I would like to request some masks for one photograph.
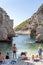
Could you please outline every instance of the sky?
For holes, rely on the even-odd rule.
[[[21,23],[25,20],[31,17],[33,14],[34,13],[37,11],[41,4],[43,4],[43,0],[0,0],[0,7],[2,7],[7,13],[10,17],[10,18],[14,20],[13,23],[13,27],[15,27]]]

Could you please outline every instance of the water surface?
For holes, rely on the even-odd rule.
[[[32,54],[38,54],[38,48],[39,44],[41,44],[41,45],[43,49],[43,43],[39,43],[35,43],[35,40],[29,37],[31,36],[27,35],[18,35],[17,37],[13,37],[13,39],[12,43],[2,42],[4,43],[0,42],[0,51],[4,54],[6,54],[6,52],[12,53],[12,46],[15,42],[17,49],[17,55],[18,55],[23,51],[29,52],[28,53],[30,57]],[[42,52],[42,54],[43,54],[43,53]]]
[[[39,43],[35,43],[35,39],[31,38],[30,39],[30,35],[18,35],[18,37],[14,37],[13,40],[13,45],[15,43],[17,47],[18,53],[19,54],[23,51],[24,51],[28,52],[29,56],[33,54],[36,54],[37,56],[38,52],[38,48],[40,44],[41,44],[41,45],[43,49],[43,43]],[[43,54],[43,53],[42,52],[42,54]]]

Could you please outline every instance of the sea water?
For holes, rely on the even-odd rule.
[[[4,56],[7,52],[9,52],[11,57],[12,57],[12,46],[15,42],[17,49],[17,55],[20,55],[20,53],[26,51],[29,57],[30,56],[34,54],[35,55],[39,54],[38,53],[38,46],[41,44],[41,45],[43,49],[43,43],[36,43],[35,44],[35,39],[31,38],[30,39],[30,35],[17,35],[15,38],[14,36],[11,44],[11,42],[7,43],[9,42],[0,42],[0,50]],[[42,54],[43,54],[43,53],[42,52]]]

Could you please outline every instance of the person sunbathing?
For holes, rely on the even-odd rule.
[[[39,58],[37,54],[34,59],[35,60],[40,60],[40,56]]]
[[[21,55],[18,57],[22,59],[20,60],[28,60],[28,57],[25,55],[28,53],[24,52],[21,52]]]
[[[8,51],[5,58],[6,59],[10,59]]]
[[[0,51],[0,63],[2,63],[4,59],[3,55],[2,55]]]
[[[37,56],[39,55],[34,56],[33,54],[32,56],[32,60],[37,61],[35,62],[40,61],[40,57]]]
[[[32,55],[32,60],[34,60],[34,55]]]

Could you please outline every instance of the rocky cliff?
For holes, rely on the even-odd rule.
[[[14,32],[13,27],[13,20],[11,19],[10,18],[6,12],[7,11],[3,10],[4,9],[0,7],[0,40],[7,40],[8,39],[9,40],[14,34],[15,36]]]
[[[37,41],[38,39],[42,40],[41,39],[43,40],[43,37],[40,39],[41,36],[41,32],[43,35],[43,30],[42,32],[43,28],[42,30],[43,26],[43,4],[38,8],[37,12],[36,12],[31,16],[32,17],[28,19],[15,28],[15,30],[26,30],[24,29],[28,30],[31,29],[30,37],[31,35],[31,37],[35,37],[35,39],[37,35]],[[41,28],[39,27],[42,26]],[[39,29],[38,30],[38,28],[39,28]],[[38,33],[37,34],[37,32],[38,32]],[[39,35],[40,34],[40,37]],[[39,32],[40,32],[40,33],[39,33]]]

